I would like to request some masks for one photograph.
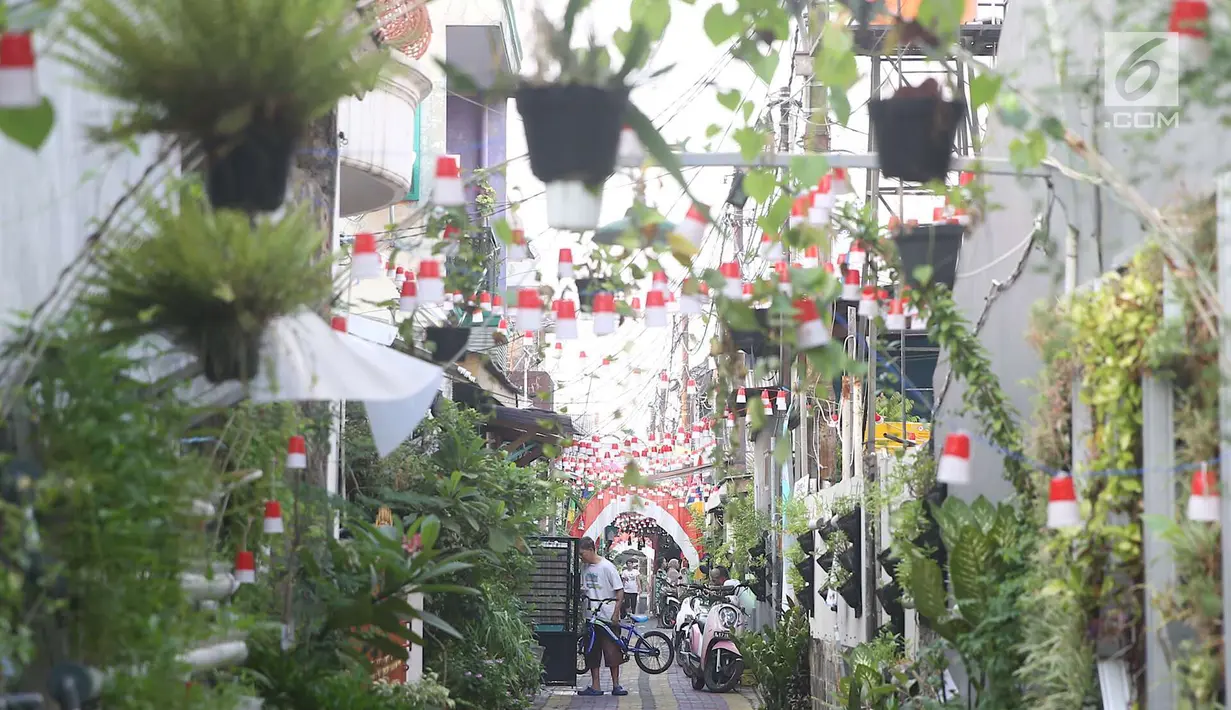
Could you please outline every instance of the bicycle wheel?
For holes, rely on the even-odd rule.
[[[651,674],[661,674],[670,668],[674,659],[675,651],[672,639],[662,632],[650,631],[641,636],[633,651],[636,663],[645,672]]]
[[[587,637],[578,638],[576,664],[575,669],[578,675],[584,674],[589,671],[586,650]]]

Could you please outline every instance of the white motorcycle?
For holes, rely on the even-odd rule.
[[[677,661],[688,675],[692,669],[688,652],[691,642],[691,631],[693,626],[703,624],[707,616],[711,602],[711,597],[707,595],[705,587],[689,584],[680,586],[680,594],[681,598],[679,610],[676,616],[674,631],[674,643]]]

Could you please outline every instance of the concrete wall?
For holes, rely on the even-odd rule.
[[[1143,132],[1110,128],[1109,110],[1101,106],[1101,92],[1088,98],[1075,91],[1060,92],[1046,50],[1050,39],[1041,3],[1009,3],[997,68],[1012,77],[1012,84],[1059,114],[1062,121],[1115,164],[1156,207],[1167,204],[1184,192],[1209,193],[1216,168],[1231,156],[1224,130],[1200,108],[1184,107],[1179,125],[1154,144]],[[1039,248],[1033,251],[1019,280],[996,300],[979,338],[989,351],[994,371],[1025,424],[1029,422],[1033,387],[1026,382],[1037,375],[1041,362],[1026,342],[1026,319],[1034,303],[1061,295],[1063,280],[1063,236],[1069,223],[1079,231],[1078,282],[1085,282],[1118,265],[1145,241],[1138,218],[1105,191],[1058,176],[1053,179],[1056,199],[1050,226],[1056,256],[1048,257]],[[993,282],[1007,280],[1021,258],[1034,216],[1047,201],[1045,181],[1004,176],[988,178],[992,202],[1001,206],[968,236],[961,253],[954,295],[961,310],[970,321],[978,319]],[[1058,39],[1068,48],[1068,85],[1102,86],[1098,56],[1112,1],[1100,0],[1090,3],[1056,3]],[[1011,490],[1002,477],[1001,457],[978,436],[974,456],[981,474],[973,485],[953,488],[951,492],[966,499],[985,494],[996,500]],[[954,415],[964,388],[954,385],[944,401],[937,430],[939,438],[958,427],[977,431],[978,421]],[[984,157],[1007,158],[1011,140],[1019,134],[993,117],[983,152]],[[1083,171],[1084,163],[1065,148],[1052,146],[1052,156]],[[1163,20],[1132,18],[1140,29],[1165,29],[1165,7],[1155,11]],[[948,368],[943,352],[934,382],[938,395]]]

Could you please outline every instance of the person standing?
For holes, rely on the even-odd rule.
[[[636,561],[631,559],[626,562],[625,570],[621,574],[623,584],[624,616],[627,618],[636,613],[639,593],[639,580],[640,576]]]
[[[622,577],[613,563],[597,554],[595,542],[592,538],[582,538],[579,544],[580,555],[584,564],[581,577],[583,593],[590,602],[591,610],[598,604],[598,612],[594,620],[596,640],[587,657],[587,663],[592,677],[591,686],[578,692],[582,696],[603,696],[600,679],[601,661],[605,659],[612,679],[612,695],[623,696],[629,693],[618,683],[623,654],[617,640],[619,633],[619,617],[624,595]]]

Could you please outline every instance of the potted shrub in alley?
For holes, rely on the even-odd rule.
[[[178,208],[147,197],[141,232],[114,239],[116,246],[105,249],[98,255],[98,271],[91,279],[92,292],[84,298],[98,320],[107,324],[107,335],[120,343],[158,332],[197,356],[209,381],[250,380],[258,371],[262,336],[271,320],[304,307],[318,307],[327,302],[331,292],[329,262],[318,254],[323,237],[305,210],[292,211],[280,220],[256,218],[234,211],[213,211],[204,204],[197,189],[185,188],[172,197]]]
[[[944,100],[936,79],[929,78],[917,87],[903,85],[890,99],[873,99],[869,105],[869,114],[875,139],[881,172],[884,176],[914,182],[928,182],[934,180],[944,180],[949,170],[957,127],[966,114],[967,106],[963,100]]]
[[[384,51],[359,52],[369,40],[366,28],[354,18],[355,4],[346,0],[304,0],[289,4],[280,0],[250,0],[223,4],[175,0],[144,0],[136,4],[105,0],[84,0],[69,16],[71,42],[63,58],[80,72],[87,85],[99,94],[120,101],[126,108],[114,125],[96,129],[95,138],[117,141],[156,132],[199,143],[204,154],[209,197],[214,206],[255,212],[276,210],[284,201],[293,149],[312,120],[332,109],[340,98],[372,88],[389,55]]]

